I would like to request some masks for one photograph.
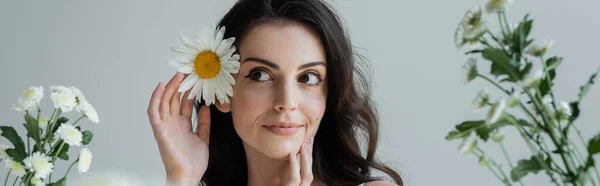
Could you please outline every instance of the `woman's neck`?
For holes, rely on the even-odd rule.
[[[264,155],[264,154],[260,152],[255,149],[244,144],[244,147],[246,155],[248,171],[248,186],[268,185],[272,185],[277,184],[277,180],[282,172],[286,169],[288,165],[287,163],[288,161],[284,159],[273,159]]]

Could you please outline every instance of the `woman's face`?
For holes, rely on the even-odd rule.
[[[303,24],[286,22],[270,22],[254,26],[240,42],[239,51],[241,59],[241,68],[239,73],[235,75],[236,83],[233,89],[234,95],[231,101],[231,110],[235,129],[247,148],[253,148],[271,158],[283,158],[292,152],[296,153],[302,144],[316,133],[325,110],[327,90],[326,79],[326,59],[324,49],[317,34]]]

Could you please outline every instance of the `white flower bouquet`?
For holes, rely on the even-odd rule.
[[[551,183],[557,185],[600,185],[600,175],[593,157],[600,153],[600,133],[589,140],[584,140],[575,122],[581,112],[580,105],[592,86],[600,68],[591,77],[580,89],[578,97],[569,102],[556,100],[553,91],[554,80],[557,76],[557,69],[564,59],[558,56],[547,57],[546,53],[555,43],[549,40],[540,45],[533,45],[534,39],[530,37],[533,20],[527,15],[517,24],[509,24],[505,14],[513,0],[491,0],[485,5],[486,13],[479,6],[468,11],[455,32],[455,43],[458,48],[468,50],[464,53],[471,57],[465,65],[465,79],[467,83],[479,78],[489,83],[499,90],[504,95],[496,100],[491,100],[489,93],[485,89],[478,94],[474,102],[476,110],[488,109],[487,119],[475,120],[461,122],[446,136],[446,140],[462,140],[458,150],[463,154],[471,154],[477,157],[480,165],[486,167],[505,185],[523,185],[522,177],[542,172],[548,176]],[[513,163],[502,142],[504,137],[503,128],[514,127],[522,138],[533,155]],[[503,166],[483,150],[478,143],[493,141],[503,152],[508,166]],[[486,25],[488,15],[499,20],[500,33],[493,33]],[[479,58],[490,64],[491,75],[481,74],[476,63]]]
[[[27,132],[26,137],[26,143],[13,127],[9,126],[0,126],[1,134],[5,138],[12,143],[12,147],[5,145],[0,145],[0,161],[5,161],[8,172],[3,181],[5,186],[9,183],[10,178],[12,182],[11,185],[15,185],[18,181],[20,185],[31,186],[57,186],[66,185],[66,178],[72,167],[77,163],[78,172],[81,173],[88,171],[92,158],[92,153],[86,148],[81,148],[78,159],[74,160],[67,171],[62,178],[52,183],[52,173],[57,160],[60,159],[65,161],[69,160],[68,152],[70,147],[79,147],[87,145],[92,141],[93,133],[87,130],[83,131],[79,123],[81,119],[87,118],[94,123],[99,123],[98,115],[95,109],[85,98],[81,91],[75,87],[51,86],[51,97],[55,107],[49,118],[43,117],[40,108],[40,102],[44,96],[43,87],[38,87],[31,87],[22,94],[13,108],[18,111],[25,112],[25,123],[23,124]],[[75,122],[70,123],[68,118],[61,116],[62,114],[73,110],[83,113]]]

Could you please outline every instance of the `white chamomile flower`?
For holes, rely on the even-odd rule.
[[[483,19],[483,14],[480,6],[476,6],[476,7],[468,11],[463,18],[456,31],[455,32],[455,44],[457,48],[462,48],[460,47],[466,46],[471,49],[476,48],[481,45],[480,38],[484,35],[487,30],[485,22]]]
[[[488,13],[495,13],[504,12],[508,10],[508,9],[514,1],[515,0],[491,0],[487,3],[486,8]]]
[[[33,111],[37,109],[37,104],[38,106],[40,102],[44,95],[42,86],[32,86],[23,92],[23,93],[19,98],[16,104],[14,105],[13,109],[17,110],[18,111]]]
[[[42,129],[45,129],[47,127],[48,123],[48,119],[43,117],[40,117],[38,122],[38,126]]]
[[[65,123],[60,126],[56,132],[56,135],[66,143],[71,146],[81,146],[82,142],[82,138],[83,136],[81,132],[76,128],[73,125]]]
[[[78,169],[79,173],[84,173],[88,171],[90,167],[92,160],[92,155],[91,151],[88,150],[90,149],[84,148],[80,150],[80,153],[78,163]]]
[[[561,111],[567,115],[569,116],[572,115],[572,111],[571,107],[569,103],[565,101],[561,101],[560,103]]]
[[[69,112],[73,110],[77,105],[77,102],[76,95],[72,90],[72,89],[62,86],[51,86],[52,94],[51,96],[56,109],[57,108],[59,108],[64,112]]]
[[[4,145],[0,145],[0,160],[8,159],[9,157],[7,153],[6,152],[6,151],[9,147],[8,146],[3,144]]]
[[[513,92],[508,100],[508,103],[507,103],[509,107],[514,107],[519,105],[520,103],[520,95],[517,91]]]
[[[188,99],[192,99],[194,95],[199,102],[203,99],[206,105],[216,103],[215,97],[222,103],[229,103],[229,96],[233,96],[233,90],[232,85],[235,85],[235,80],[231,74],[239,72],[240,66],[240,56],[234,53],[236,50],[234,44],[235,38],[224,39],[225,27],[210,28],[202,24],[201,29],[196,38],[192,39],[186,37],[180,34],[180,37],[185,45],[171,50],[175,53],[174,58],[168,63],[180,72],[186,74],[190,74],[181,84],[178,91],[183,92],[192,89]]]
[[[486,167],[489,166],[490,162],[491,162],[491,158],[489,156],[485,155],[484,155],[480,157],[479,161],[478,161],[480,166]]]
[[[41,178],[35,177],[31,179],[31,184],[33,184],[35,186],[43,186],[47,185],[40,179]]]
[[[478,73],[477,64],[477,60],[474,58],[470,58],[463,67],[464,71],[464,81],[467,83],[471,82],[471,81],[477,77]]]
[[[489,96],[487,89],[487,88],[482,89],[484,90],[479,91],[476,97],[473,102],[475,111],[478,111],[485,107],[489,102],[490,99]]]
[[[477,145],[477,140],[476,136],[472,133],[468,137],[463,140],[459,146],[459,152],[464,155],[471,153],[475,148]]]
[[[557,109],[556,114],[557,117],[559,122],[561,123],[565,123],[569,121],[571,114],[572,116],[572,111],[571,107],[569,103],[564,101],[561,101],[560,104]]]
[[[26,171],[26,170],[22,164],[13,160],[9,158],[9,159],[6,160],[6,168],[10,170],[13,175],[21,177],[25,175]]]
[[[34,176],[41,179],[45,179],[53,170],[53,165],[50,161],[50,157],[46,156],[47,155],[40,153],[42,152],[34,152],[33,154],[23,160],[24,164],[25,162],[25,167],[31,171],[35,172]]]
[[[540,84],[544,74],[543,70],[540,70],[532,74],[527,75],[527,77],[521,82],[523,89],[527,90],[535,88]]]
[[[529,49],[525,52],[533,56],[539,57],[544,55],[555,43],[553,40],[546,40],[543,44],[539,45],[534,45],[529,48],[527,48]]]
[[[85,116],[91,121],[94,123],[98,123],[100,122],[99,119],[96,109],[88,102],[84,100],[81,104],[81,107],[83,111]]]
[[[486,123],[491,124],[496,123],[500,118],[504,112],[504,110],[506,106],[506,101],[503,97],[502,99],[500,99],[495,103],[492,105],[487,115],[487,118]]]
[[[499,129],[495,129],[497,130],[492,131],[491,137],[495,142],[499,142],[503,140],[504,138],[504,134],[503,130]]]
[[[86,101],[85,97],[81,91],[77,88],[73,86],[69,87],[75,96],[76,104],[75,110],[78,112],[81,112],[83,110],[82,107],[82,103]]]

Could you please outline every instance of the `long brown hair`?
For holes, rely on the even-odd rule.
[[[354,52],[350,41],[336,13],[326,4],[320,0],[239,0],[222,19],[218,25],[226,27],[225,38],[236,37],[235,45],[239,48],[239,42],[252,27],[258,23],[273,21],[291,21],[301,23],[309,26],[317,32],[324,46],[326,55],[328,80],[326,109],[315,139],[313,154],[313,169],[315,182],[326,185],[357,185],[367,182],[382,179],[371,174],[374,169],[381,171],[391,178],[397,184],[402,185],[402,180],[398,173],[376,160],[375,155],[378,140],[379,128],[378,116],[371,97],[370,69],[365,60]],[[231,113],[221,113],[215,106],[211,106],[211,121],[211,131],[209,149],[209,161],[208,168],[202,179],[203,184],[212,186],[219,185],[247,185],[248,176],[246,159],[243,145],[234,128]],[[361,156],[360,139],[365,139],[368,146],[366,157]],[[197,110],[202,103],[196,102],[195,106]]]

